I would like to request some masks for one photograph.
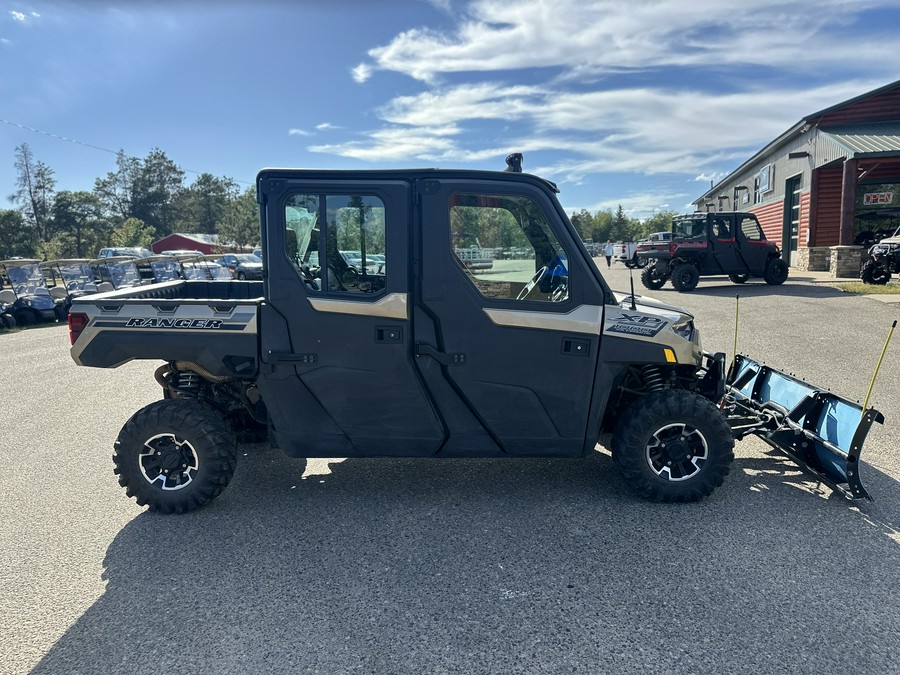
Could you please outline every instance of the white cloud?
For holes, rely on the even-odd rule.
[[[296,128],[292,128],[287,131],[290,136],[310,136],[313,134],[310,132],[302,129]]]
[[[352,75],[355,82],[362,83],[366,82],[371,76],[373,72],[373,69],[369,64],[361,63],[352,70]]]
[[[27,21],[27,15],[21,12],[12,10],[14,11],[9,11],[9,14],[14,21],[23,22]]]
[[[392,70],[429,83],[442,73],[495,71],[528,68],[555,68],[572,77],[670,66],[749,65],[778,67],[786,63],[823,69],[830,65],[864,64],[879,54],[886,56],[885,73],[898,64],[897,56],[885,55],[884,42],[861,43],[847,40],[843,27],[862,11],[880,6],[895,6],[890,0],[819,0],[814,13],[809,13],[807,4],[792,0],[759,0],[749,4],[741,0],[658,0],[653,2],[606,0],[521,0],[514,5],[505,0],[476,0],[469,4],[457,29],[445,33],[420,27],[402,32],[387,44],[368,51],[372,62],[358,65],[353,74],[358,83],[368,80],[374,70]]]
[[[327,122],[318,124],[315,128],[318,130],[336,130],[342,128]]]

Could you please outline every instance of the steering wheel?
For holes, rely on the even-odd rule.
[[[300,268],[304,283],[309,286],[310,289],[316,291],[320,290],[316,275],[306,263],[301,263]]]
[[[530,280],[522,289],[519,293],[516,299],[521,300],[525,299],[532,291],[549,269],[547,266],[542,266],[533,276]]]

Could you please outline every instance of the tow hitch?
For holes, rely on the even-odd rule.
[[[859,459],[864,441],[873,423],[883,424],[884,416],[879,412],[822,389],[742,355],[738,355],[728,373],[723,411],[736,439],[740,440],[750,434],[756,435],[819,478],[822,482],[851,499],[872,499],[861,483],[859,472]]]

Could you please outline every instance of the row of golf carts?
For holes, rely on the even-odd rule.
[[[89,294],[179,279],[217,280],[233,278],[229,269],[214,262],[222,256],[156,256],[148,258],[116,257],[93,259],[65,259],[46,261],[31,259],[16,259],[0,261],[0,329],[66,320],[73,298]]]

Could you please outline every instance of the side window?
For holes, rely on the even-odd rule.
[[[386,284],[386,224],[384,203],[375,195],[323,194],[315,195],[306,194],[290,196],[285,206],[285,254],[310,292],[343,295],[370,295],[383,290]]]
[[[713,235],[718,239],[723,240],[732,239],[733,237],[730,220],[726,218],[713,218]]]
[[[764,235],[759,224],[755,218],[744,217],[741,222],[741,231],[745,239],[752,241],[761,241],[765,239]]]
[[[546,302],[562,302],[568,299],[568,263],[567,256],[538,204],[526,196],[455,193],[450,196],[449,209],[451,236],[451,253],[457,262],[465,271],[469,280],[484,297],[499,299]]]

